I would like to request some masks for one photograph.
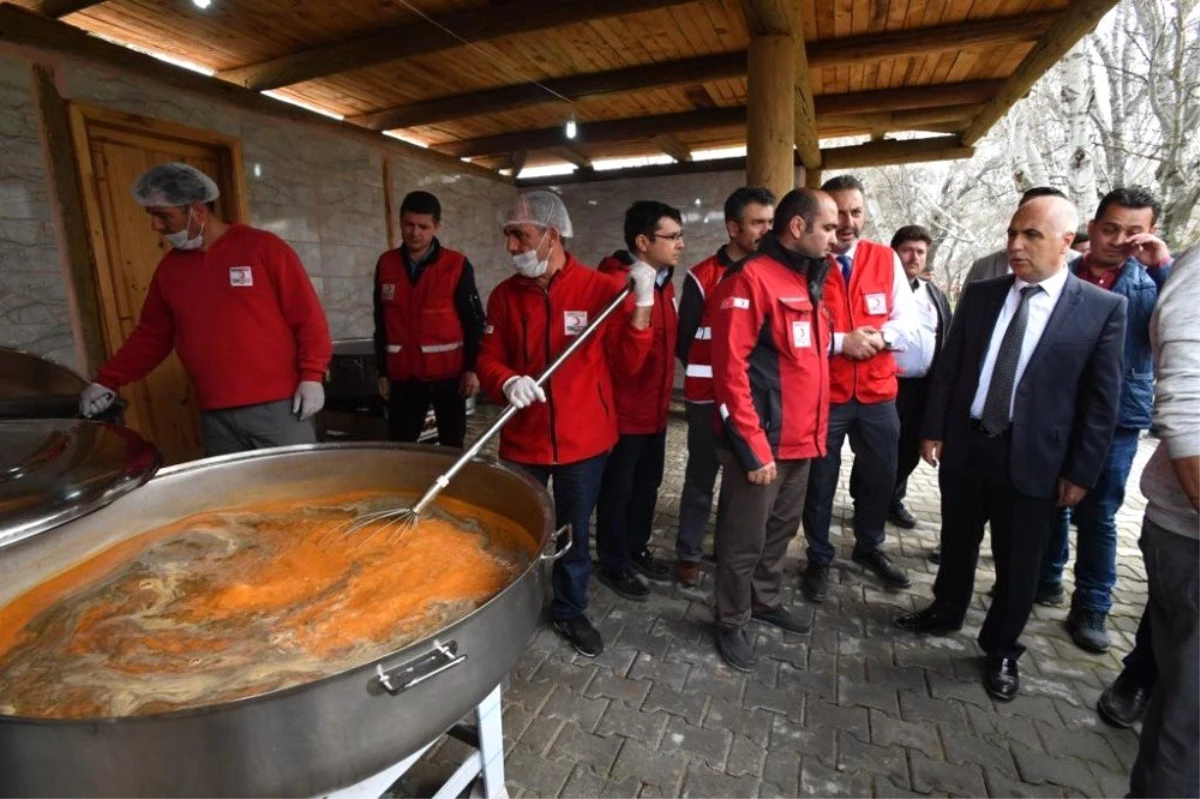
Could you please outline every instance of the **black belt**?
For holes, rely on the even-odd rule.
[[[981,420],[975,418],[971,418],[970,423],[971,430],[981,436],[988,439],[996,439],[1009,437],[1011,433],[1011,425],[999,433],[993,434],[987,431],[983,426]]]

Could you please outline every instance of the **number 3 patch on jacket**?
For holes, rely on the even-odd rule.
[[[875,293],[865,295],[867,309],[867,313],[871,315],[879,315],[887,313],[887,299],[886,294],[882,293]]]
[[[792,331],[793,345],[798,348],[807,348],[811,346],[811,325],[809,321],[794,321],[792,324]]]
[[[251,267],[247,266],[230,267],[229,273],[230,285],[234,287],[248,287],[253,286],[253,276]]]

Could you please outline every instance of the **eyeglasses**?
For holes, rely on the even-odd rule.
[[[665,234],[653,233],[649,234],[651,238],[662,238],[674,242],[682,240],[684,235],[682,231],[670,234]]]

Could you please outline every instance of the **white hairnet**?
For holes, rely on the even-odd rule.
[[[529,223],[544,228],[555,228],[563,238],[570,238],[573,234],[571,222],[563,201],[558,195],[550,191],[538,190],[519,195],[512,205],[502,216],[502,226]]]
[[[144,207],[165,206],[183,206],[199,203],[211,202],[219,197],[219,190],[215,182],[201,171],[184,163],[174,162],[155,166],[143,173],[135,183],[132,189],[132,195],[135,202]]]

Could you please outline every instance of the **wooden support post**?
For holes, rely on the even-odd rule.
[[[822,170],[819,168],[810,168],[804,167],[804,187],[811,189],[820,189],[822,182]]]
[[[394,250],[400,246],[401,240],[399,221],[399,208],[395,195],[395,190],[392,179],[393,173],[392,155],[386,153],[383,158],[382,168],[385,222],[387,233],[389,248]]]
[[[780,197],[794,187],[794,136],[796,92],[794,88],[796,47],[792,37],[787,35],[756,36],[751,42],[748,61],[747,158],[747,185],[764,186]]]
[[[32,66],[36,98],[44,136],[51,188],[64,246],[70,300],[74,308],[76,319],[75,329],[81,346],[77,350],[81,355],[80,372],[90,375],[108,358],[97,282],[95,258],[92,251],[80,186],[80,177],[73,146],[73,140],[67,104],[58,91],[52,71],[40,64]]]

